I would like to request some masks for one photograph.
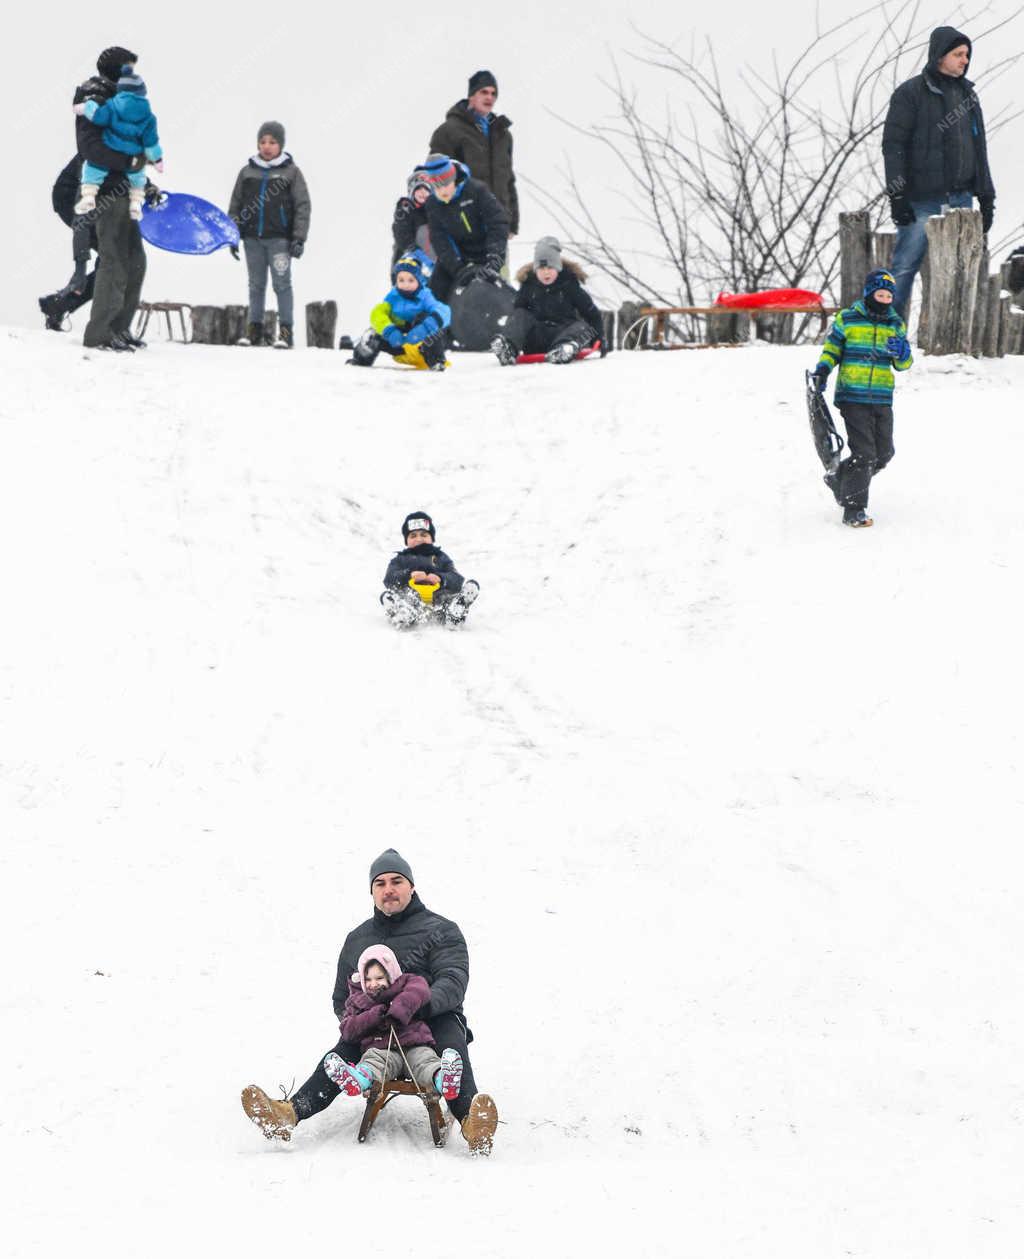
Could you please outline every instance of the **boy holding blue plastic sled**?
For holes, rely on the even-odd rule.
[[[895,279],[888,270],[874,270],[865,279],[862,298],[837,314],[811,378],[818,394],[824,393],[828,375],[835,366],[839,369],[834,398],[846,425],[850,456],[826,475],[825,480],[843,511],[843,524],[856,528],[870,527],[874,522],[866,511],[871,478],[889,463],[894,455],[892,402],[894,390],[894,371],[908,370],[913,361],[905,323],[893,306]]]
[[[450,308],[436,298],[427,285],[421,259],[408,255],[398,259],[392,270],[393,287],[370,314],[371,328],[359,339],[349,365],[371,367],[380,351],[389,354],[396,362],[434,371],[445,371],[446,330],[451,320]]]

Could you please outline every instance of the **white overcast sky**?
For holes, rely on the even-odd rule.
[[[644,0],[480,5],[441,0],[419,5],[318,4],[253,1],[225,6],[194,2],[85,5],[49,0],[9,16],[6,41],[8,204],[14,204],[14,243],[0,289],[0,323],[39,326],[36,297],[64,283],[70,273],[70,234],[49,207],[52,180],[73,151],[72,88],[92,71],[98,51],[115,42],[138,51],[166,153],[165,188],[203,195],[225,207],[237,172],[253,150],[258,123],[276,117],[288,128],[288,147],[308,178],[314,203],[310,244],[295,273],[297,303],[332,297],[340,301],[342,330],[358,331],[386,287],[392,208],[411,166],[424,156],[429,136],[451,104],[465,93],[468,74],[482,66],[494,71],[500,86],[499,108],[514,120],[517,172],[559,190],[569,154],[598,211],[612,200],[622,177],[600,149],[578,139],[553,113],[584,123],[613,114],[613,98],[603,84],[614,55],[653,113],[664,107],[671,80],[630,64],[628,55],[643,43],[633,26],[670,40],[711,37],[727,77],[746,64],[787,58],[809,40],[818,7],[810,0],[777,5],[738,0],[727,6],[681,6]],[[245,301],[244,269],[223,251],[207,259],[181,258],[150,248],[145,298],[220,303]],[[1023,119],[993,141],[992,163],[999,194],[996,238],[1024,220],[1024,176],[1019,158]],[[515,264],[532,255],[532,243],[554,225],[524,188],[522,234],[512,253]],[[979,20],[966,21],[963,9],[921,5],[922,21],[937,25],[951,17],[970,34],[1017,7],[1010,2],[987,5]],[[1024,48],[1024,18],[976,49],[972,76],[1011,49]],[[1010,98],[1021,68],[981,95],[987,114]]]

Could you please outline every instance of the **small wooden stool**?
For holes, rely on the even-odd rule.
[[[140,302],[137,308],[137,325],[136,336],[143,337],[147,329],[151,315],[155,313],[163,313],[166,320],[168,339],[174,340],[174,333],[171,320],[171,314],[176,313],[179,317],[183,343],[188,343],[190,338],[186,329],[184,313],[187,309],[191,315],[192,307],[190,303],[170,302]]]
[[[404,1078],[385,1081],[382,1085],[375,1085],[367,1092],[365,1109],[358,1133],[358,1142],[365,1142],[377,1117],[383,1109],[395,1096],[402,1095],[419,1097],[426,1108],[434,1145],[441,1148],[446,1142],[452,1122],[442,1114],[439,1096],[421,1091],[412,1080]]]

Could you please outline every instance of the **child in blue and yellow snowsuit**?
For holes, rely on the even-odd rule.
[[[135,74],[133,64],[127,62],[122,68],[115,95],[103,104],[91,98],[74,106],[74,111],[103,129],[103,142],[111,149],[131,155],[142,153],[162,171],[162,153],[157,128],[157,121],[149,105],[144,81]],[[98,191],[110,171],[86,160],[82,166],[80,199],[74,208],[77,215],[85,215],[95,210]],[[127,173],[125,177],[129,185],[129,212],[132,219],[141,220],[147,178],[144,170]]]
[[[405,255],[395,263],[392,272],[394,286],[370,313],[371,328],[359,340],[349,364],[359,366],[371,366],[381,351],[391,355],[398,362],[435,371],[445,371],[446,329],[452,320],[449,307],[437,299],[427,285],[420,259]]]
[[[892,402],[894,390],[894,372],[910,369],[913,360],[904,322],[892,305],[895,288],[894,278],[888,270],[874,270],[866,276],[862,299],[837,314],[813,374],[818,391],[823,393],[831,369],[838,366],[839,372],[834,398],[846,425],[850,457],[841,462],[836,472],[824,478],[844,511],[843,523],[855,527],[866,527],[874,523],[866,511],[871,477],[887,465],[894,455]]]

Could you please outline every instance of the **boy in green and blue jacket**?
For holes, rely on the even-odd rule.
[[[871,477],[887,465],[893,457],[893,371],[906,371],[913,362],[904,322],[892,305],[895,288],[894,276],[887,270],[874,270],[866,277],[862,299],[840,312],[831,327],[814,373],[817,390],[823,393],[831,368],[840,368],[834,398],[846,425],[850,457],[842,462],[834,474],[824,478],[844,510],[843,523],[858,528],[874,523],[866,511]]]

